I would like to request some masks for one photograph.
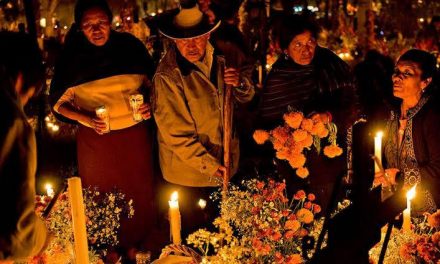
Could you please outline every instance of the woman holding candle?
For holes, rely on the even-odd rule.
[[[436,88],[435,81],[437,76],[436,61],[435,57],[428,53],[420,50],[412,49],[403,54],[396,64],[392,78],[393,84],[393,95],[401,100],[399,108],[392,112],[384,137],[384,163],[385,171],[377,173],[375,179],[376,184],[382,183],[384,187],[395,182],[396,173],[400,171],[403,175],[405,187],[411,187],[417,184],[417,195],[413,201],[413,209],[418,212],[433,211],[440,202],[440,141],[437,137],[440,133],[440,112],[435,93]]]
[[[135,246],[145,240],[153,224],[152,165],[152,136],[149,106],[145,103],[141,104],[139,109],[144,120],[138,120],[134,118],[131,107],[130,96],[137,94],[144,94],[146,103],[148,100],[146,89],[154,71],[154,67],[146,49],[140,41],[128,33],[119,33],[111,30],[112,13],[105,0],[78,0],[75,9],[75,25],[71,29],[66,39],[64,50],[56,67],[52,82],[50,95],[54,113],[63,120],[78,123],[79,129],[77,136],[77,152],[79,172],[84,187],[95,186],[105,193],[115,187],[127,195],[126,199],[134,199],[135,216],[126,223],[122,222],[120,237],[121,245],[127,247]],[[106,131],[109,124],[110,132]]]

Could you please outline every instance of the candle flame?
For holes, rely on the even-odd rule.
[[[416,192],[416,185],[414,185],[406,194],[406,196],[408,200],[412,200],[415,196]]]
[[[382,131],[378,131],[376,134],[376,137],[381,138],[383,137],[383,132]]]
[[[178,192],[176,191],[174,191],[171,196],[171,201],[177,201],[178,199]]]
[[[52,185],[50,183],[46,183],[45,186],[45,188],[46,190],[53,189]]]
[[[202,210],[203,209],[205,208],[207,204],[206,200],[202,199],[200,199],[198,203],[198,204]]]

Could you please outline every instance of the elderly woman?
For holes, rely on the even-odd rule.
[[[77,32],[73,27],[67,38],[62,56],[56,67],[50,94],[54,113],[63,120],[79,123],[79,130],[77,136],[77,152],[79,175],[82,179],[84,186],[96,186],[103,192],[110,191],[114,187],[126,194],[126,198],[134,200],[135,216],[126,223],[122,223],[120,237],[122,246],[134,246],[146,239],[154,219],[152,205],[152,139],[149,106],[145,103],[140,106],[140,112],[143,118],[134,118],[130,106],[130,96],[139,93],[144,95],[144,101],[148,102],[147,90],[148,79],[153,73],[153,64],[143,44],[133,36],[127,33],[119,33],[111,30],[112,14],[105,0],[79,0],[75,8],[75,23],[80,27]],[[110,131],[108,131],[106,122],[95,114],[95,109],[105,106],[109,116],[108,120]]]
[[[284,53],[277,59],[268,75],[267,80],[261,95],[260,116],[261,126],[267,129],[271,129],[283,123],[283,114],[287,112],[289,106],[306,114],[314,112],[320,114],[323,120],[333,119],[341,133],[350,126],[356,113],[355,82],[347,64],[331,51],[318,45],[317,40],[319,29],[314,22],[305,17],[294,15],[284,18],[279,43]],[[311,191],[316,192],[324,209],[329,199],[333,184],[336,180],[346,169],[346,164],[342,156],[331,160],[311,151],[307,156],[310,174],[307,180],[298,179],[288,163],[284,161],[276,160],[278,172],[287,180],[287,187],[291,192],[305,184],[311,187]],[[343,137],[339,136],[339,140],[343,143]]]
[[[413,49],[403,54],[398,60],[392,77],[393,85],[393,95],[401,100],[400,109],[393,111],[387,125],[384,146],[384,161],[385,173],[376,174],[375,183],[381,183],[385,186],[395,182],[395,176],[398,171],[402,172],[405,186],[410,187],[416,184],[418,189],[414,204],[416,211],[433,211],[440,202],[440,141],[438,137],[440,130],[440,113],[438,105],[434,97],[434,91],[436,87],[434,81],[437,73],[436,60],[432,55],[424,51]]]

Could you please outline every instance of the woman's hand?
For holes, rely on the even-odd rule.
[[[139,112],[140,112],[144,120],[147,120],[151,118],[151,109],[150,104],[146,103],[143,103],[139,108]]]
[[[383,170],[385,171],[377,172],[375,175],[374,181],[373,184],[374,186],[381,185],[384,187],[388,187],[396,184],[396,176],[399,171],[399,169],[394,168],[391,168],[387,169]]]
[[[85,115],[87,114],[83,114],[82,117],[82,122],[87,124],[97,133],[101,135],[108,131],[106,131],[107,126],[105,120],[91,114]]]

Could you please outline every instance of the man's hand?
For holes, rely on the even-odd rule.
[[[215,171],[214,177],[219,178],[222,180],[223,180],[223,178],[226,172],[226,167],[222,166],[219,166],[219,167],[216,172]]]
[[[151,109],[150,104],[146,103],[143,103],[139,108],[139,110],[144,120],[147,120],[151,118]]]
[[[225,84],[228,84],[234,87],[236,87],[240,86],[240,81],[239,72],[237,69],[231,68],[225,68],[224,76],[224,80]]]
[[[385,171],[376,173],[375,176],[374,180],[373,185],[376,186],[381,184],[383,187],[388,187],[396,184],[396,176],[399,171],[398,169],[394,168],[388,168],[390,169],[385,169]]]

